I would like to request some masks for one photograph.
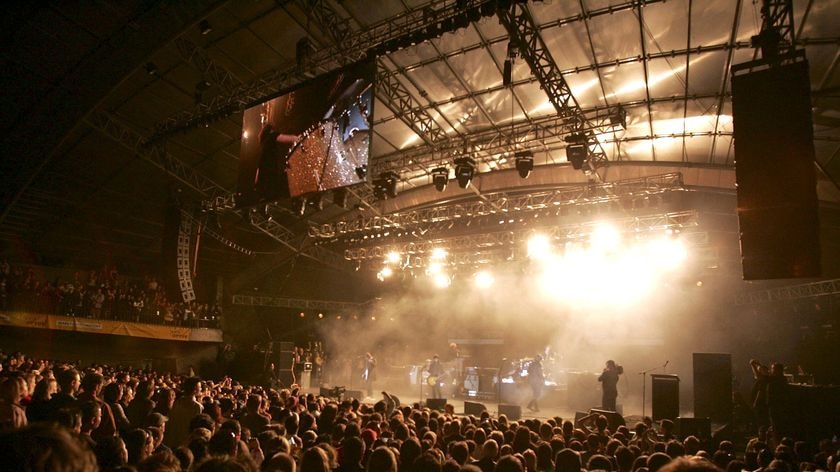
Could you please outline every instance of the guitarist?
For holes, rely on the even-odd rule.
[[[430,398],[442,398],[441,389],[442,377],[445,372],[443,366],[440,361],[439,357],[436,353],[427,367],[427,372],[429,373],[428,382],[432,389]]]

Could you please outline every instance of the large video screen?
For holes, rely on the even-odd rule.
[[[289,197],[296,197],[360,183],[365,181],[370,149],[375,68],[375,61],[365,61],[316,78],[289,92],[250,108],[244,112],[238,188],[245,202],[256,202]]]

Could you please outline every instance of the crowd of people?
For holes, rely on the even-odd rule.
[[[597,415],[574,422],[559,417],[513,421],[502,415],[458,416],[449,405],[444,411],[433,411],[419,404],[402,405],[397,398],[382,391],[382,399],[372,404],[302,394],[297,388],[277,389],[242,384],[227,377],[215,381],[146,370],[134,370],[105,365],[80,366],[72,363],[35,359],[17,353],[0,357],[0,466],[7,471],[146,471],[419,472],[581,472],[588,471],[627,472],[738,471],[789,472],[820,470],[839,471],[840,447],[836,438],[815,444],[786,438],[777,440],[761,432],[739,449],[727,439],[712,445],[693,436],[676,438],[671,421],[655,424],[647,418],[631,427],[621,426],[611,430],[606,417]]]
[[[57,277],[52,280],[43,280],[32,267],[12,266],[4,259],[0,264],[0,311],[17,311],[89,318],[191,327],[218,327],[222,313],[219,305],[210,303],[174,301],[166,295],[163,285],[154,277],[134,279],[119,274],[115,268],[105,267],[97,271],[75,272],[71,280],[63,280]]]

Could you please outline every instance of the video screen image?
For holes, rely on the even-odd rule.
[[[240,157],[239,192],[250,201],[273,200],[286,197],[295,197],[361,183],[365,180],[369,156],[372,132],[371,127],[375,70],[375,61],[366,61],[314,79],[287,93],[247,109],[244,114]]]

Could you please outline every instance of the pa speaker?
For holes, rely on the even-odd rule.
[[[707,417],[716,422],[728,422],[732,416],[732,378],[731,355],[727,354],[703,353],[693,353],[694,412],[694,416],[700,418]]]
[[[675,430],[678,437],[684,439],[689,436],[694,436],[701,440],[706,440],[711,439],[711,422],[709,418],[699,418],[677,417],[675,420]]]
[[[521,405],[503,404],[499,404],[499,415],[503,414],[510,420],[516,421],[521,418]]]
[[[364,393],[360,390],[346,390],[343,394],[342,399],[344,400],[355,399],[360,400],[360,401],[364,399]]]
[[[596,409],[590,409],[589,414],[597,413],[606,417],[608,421],[609,429],[614,432],[619,426],[626,426],[625,419],[621,415],[616,412],[606,410]]]
[[[820,249],[812,116],[808,62],[803,58],[793,63],[758,69],[754,62],[732,67],[734,149],[737,190],[737,210],[739,222],[743,277],[747,280],[821,276]]]
[[[426,402],[427,407],[433,410],[443,411],[447,402],[446,398],[428,398]]]
[[[480,416],[483,412],[487,410],[487,409],[482,403],[469,401],[464,401],[464,415],[471,415]]]
[[[679,377],[675,375],[651,374],[652,394],[652,420],[668,419],[672,420],[679,416]]]

